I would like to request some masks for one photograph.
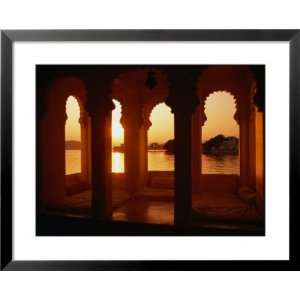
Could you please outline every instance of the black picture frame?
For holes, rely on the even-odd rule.
[[[299,198],[300,170],[300,99],[300,30],[293,30],[5,30],[1,32],[1,270],[144,270],[300,270],[299,219],[297,215],[300,210]],[[229,42],[289,42],[290,48],[290,155],[290,255],[290,260],[259,260],[213,261],[192,260],[184,261],[161,260],[133,261],[19,261],[13,260],[13,238],[12,225],[13,221],[12,208],[12,163],[13,143],[12,145],[13,99],[13,43],[21,41],[32,42],[60,42],[68,41],[72,42],[109,41],[170,41],[179,42],[202,41]]]

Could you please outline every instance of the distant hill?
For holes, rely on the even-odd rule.
[[[227,154],[234,155],[238,155],[239,151],[239,139],[235,137],[232,136],[226,137],[225,136],[220,134],[210,139],[202,144],[202,151],[204,154],[213,155],[223,155]],[[170,140],[169,140],[164,144],[164,148],[168,154],[173,154],[175,153],[175,148],[174,139]]]
[[[225,154],[238,155],[239,149],[239,139],[235,137],[231,136],[230,137],[226,137],[223,135],[218,135],[208,140],[208,141],[202,144],[203,150],[202,150],[204,154],[223,155]]]
[[[149,145],[148,146],[148,150],[162,150],[164,149],[164,145],[157,143],[154,142]]]
[[[81,148],[81,142],[73,140],[68,140],[70,141],[66,141],[65,144],[65,149],[68,150],[80,150]]]
[[[172,140],[168,140],[164,145],[164,148],[168,154],[174,154],[175,152],[175,146],[174,139],[170,139]]]

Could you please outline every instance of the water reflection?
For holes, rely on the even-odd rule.
[[[81,172],[81,151],[79,150],[65,150],[65,161],[66,175],[68,175]]]
[[[148,169],[151,171],[173,171],[174,169],[174,155],[166,154],[166,152],[164,151],[157,151],[153,150],[155,151],[148,151]]]
[[[234,155],[214,156],[202,155],[202,174],[239,174],[239,157]],[[174,171],[174,155],[167,154],[163,151],[148,151],[148,165],[150,171]],[[80,150],[66,150],[66,174],[76,173],[80,172]],[[116,173],[120,173],[124,172],[124,153],[116,152],[112,152],[112,172]]]
[[[202,155],[202,173],[207,174],[239,174],[239,156],[235,155],[225,155],[221,156],[209,155]]]
[[[124,153],[117,152],[113,152],[112,155],[112,172],[115,173],[123,173],[124,171]]]

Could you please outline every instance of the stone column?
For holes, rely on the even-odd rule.
[[[98,82],[88,85],[88,109],[91,119],[91,143],[92,187],[92,203],[91,207],[94,218],[103,221],[111,219],[112,213],[111,177],[111,112],[114,106],[113,105],[110,92],[111,82],[102,79],[101,84]]]
[[[255,172],[256,170],[255,179],[255,187],[257,192],[259,196],[258,199],[257,206],[260,212],[263,214],[264,210],[264,206],[265,190],[264,186],[265,186],[265,150],[265,142],[264,135],[265,137],[264,126],[264,111],[260,111],[256,108],[256,119],[255,117],[256,125],[255,123],[256,129],[256,134],[255,138],[256,142],[255,156],[256,162],[255,160],[256,167]]]
[[[171,107],[174,114],[175,130],[175,208],[174,219],[175,225],[180,226],[186,224],[190,218],[192,210],[192,177],[191,158],[192,140],[191,136],[192,124],[192,114],[198,102],[198,98],[196,95],[196,74],[192,72],[186,72],[174,71],[169,73],[169,96],[166,103]]]
[[[204,104],[202,103],[197,106],[197,107],[194,112],[192,120],[192,164],[193,192],[197,193],[200,192],[201,188],[202,162],[202,127],[205,123],[206,119],[204,112]]]
[[[140,182],[141,186],[143,186],[147,185],[148,179],[148,131],[151,125],[150,119],[146,118],[143,121],[140,132],[141,154],[140,152]]]
[[[256,140],[255,163],[256,166],[255,171],[255,183],[256,191],[258,195],[257,202],[257,207],[263,219],[265,212],[264,213],[265,207],[265,163],[265,66],[259,66],[254,69],[256,84],[256,90],[254,95],[253,100],[255,104],[255,142]]]
[[[123,108],[123,114],[121,120],[124,131],[124,148],[125,172],[126,184],[127,190],[130,194],[132,196],[141,189],[141,170],[143,169],[142,165],[142,156],[146,154],[145,147],[145,133],[142,126],[142,118],[138,108],[129,107],[131,108]]]
[[[56,89],[49,93],[45,99],[44,111],[38,120],[37,128],[39,128],[38,147],[38,172],[40,176],[39,182],[40,198],[43,201],[42,208],[58,208],[63,205],[66,194],[65,181],[65,133],[66,111],[65,105],[67,98],[60,90]]]
[[[250,151],[249,143],[250,125],[249,127],[250,118],[249,96],[242,96],[239,100],[238,123],[240,127],[240,186],[249,186],[249,181],[250,167],[249,163]]]
[[[249,184],[251,188],[255,189],[256,183],[256,108],[255,106],[252,102],[250,105],[249,130],[249,179]]]
[[[195,110],[195,111],[192,117],[192,188],[193,192],[198,192],[199,185],[200,181],[201,169],[201,161],[200,150],[201,144],[200,137],[201,133],[200,122],[200,114],[199,105]]]
[[[79,120],[81,131],[81,168],[82,180],[86,183],[90,184],[91,180],[90,176],[91,174],[91,164],[90,157],[91,159],[90,150],[90,144],[91,140],[90,133],[90,122],[89,117],[86,112],[81,112],[81,116]]]

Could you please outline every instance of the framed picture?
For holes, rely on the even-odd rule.
[[[1,31],[1,270],[299,270],[298,195],[299,175],[300,89],[300,30],[18,30]]]

